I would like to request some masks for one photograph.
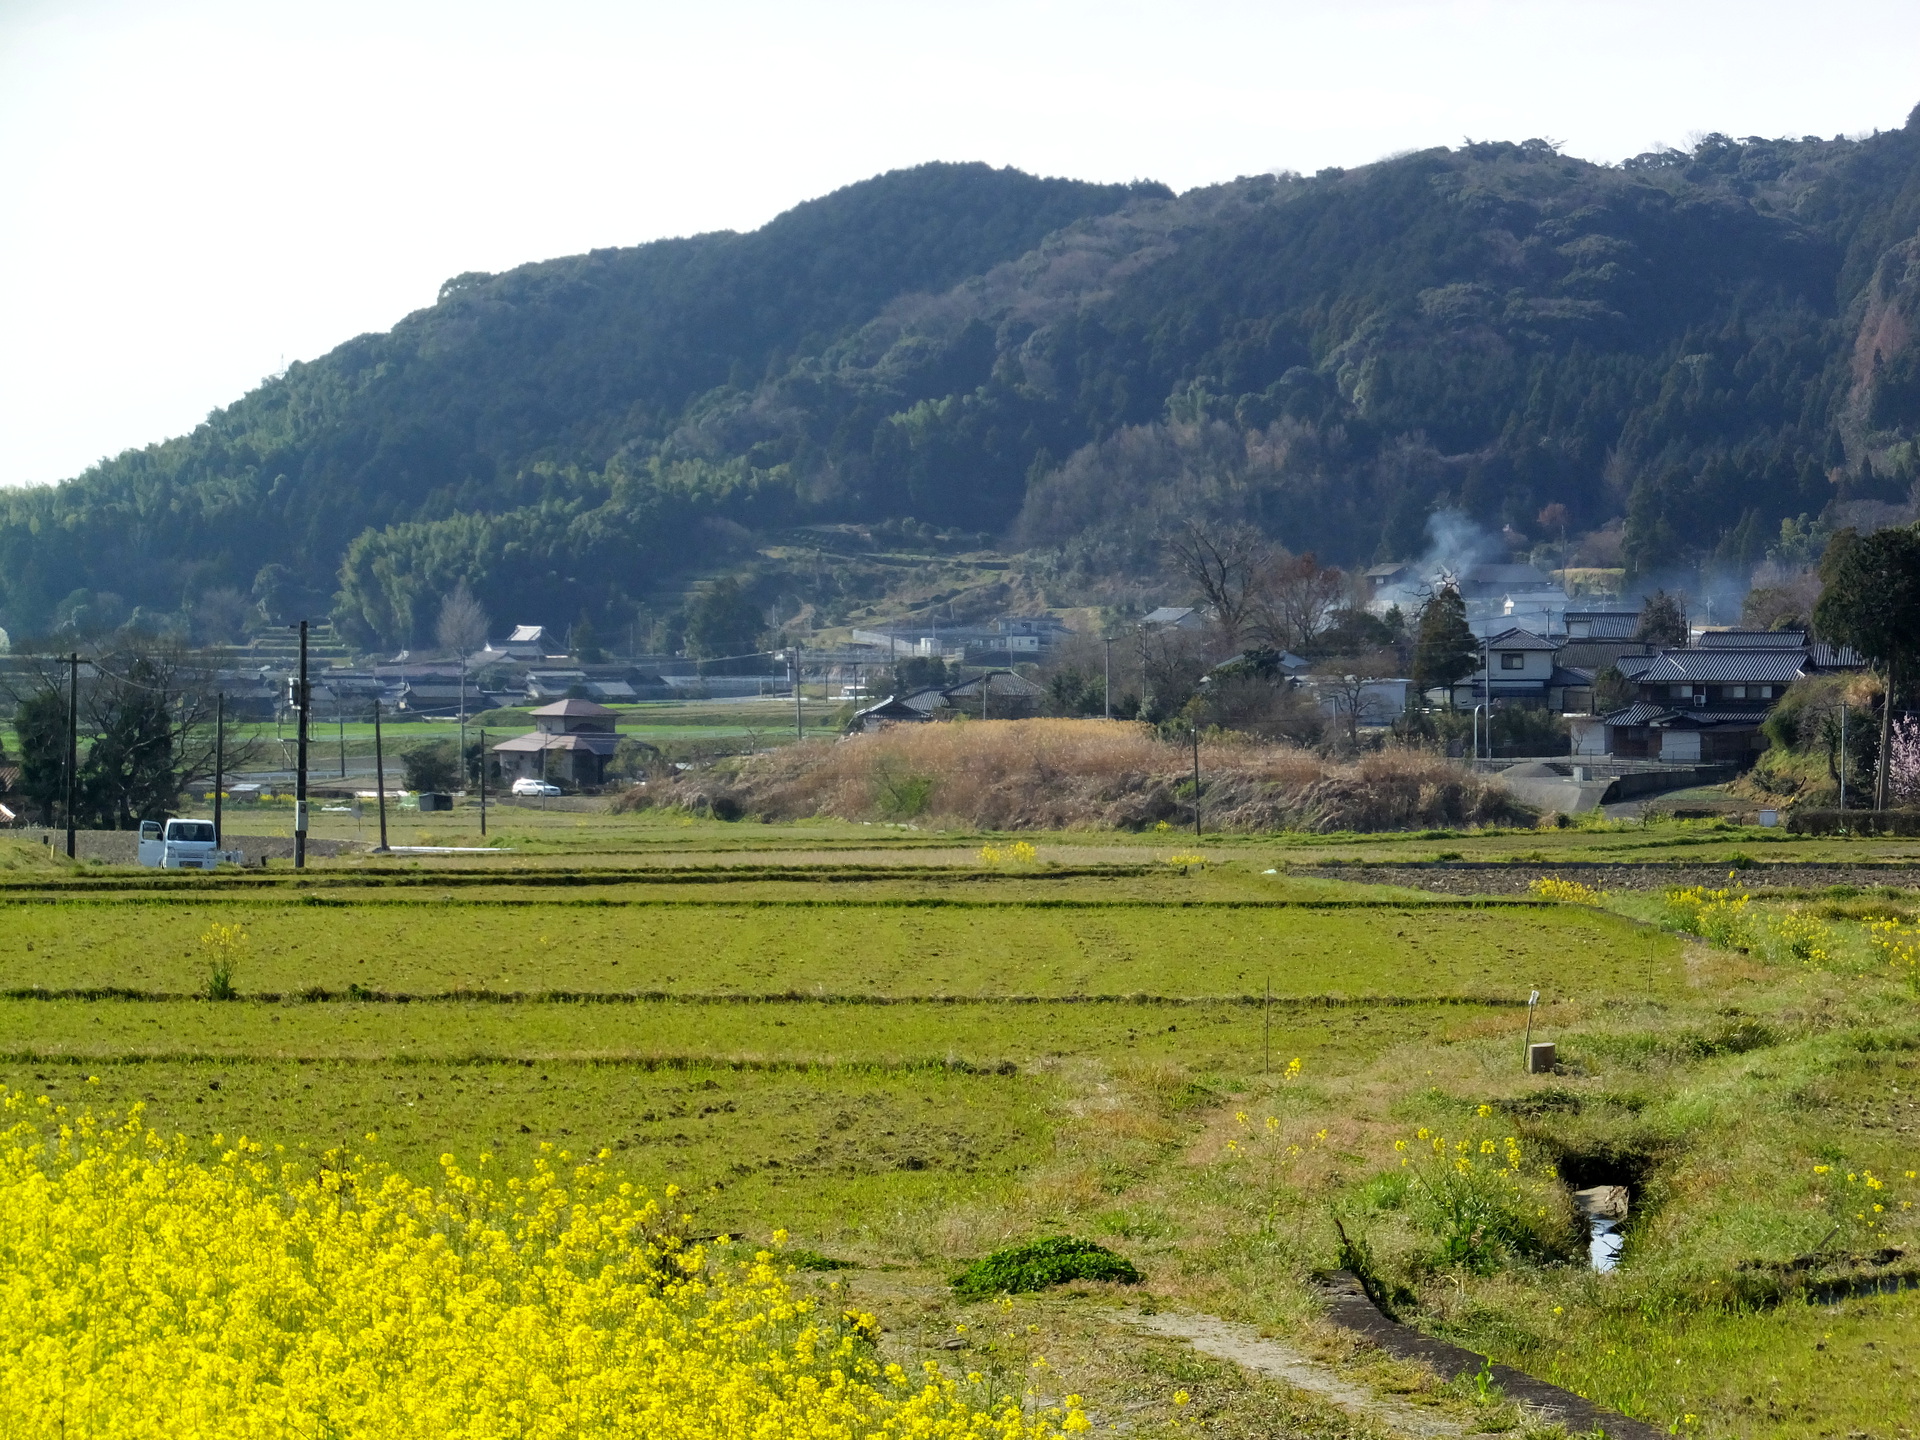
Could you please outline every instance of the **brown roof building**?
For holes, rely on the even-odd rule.
[[[493,746],[504,779],[508,782],[521,778],[548,779],[578,787],[595,787],[603,782],[607,763],[613,757],[618,742],[615,730],[616,712],[591,700],[565,699],[531,711],[537,729]]]

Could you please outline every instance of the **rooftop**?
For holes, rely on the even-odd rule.
[[[1488,637],[1485,643],[1486,648],[1510,651],[1557,651],[1560,647],[1556,644],[1522,628],[1514,627]]]
[[[1664,650],[1635,677],[1640,683],[1665,683],[1684,682],[1718,684],[1733,683],[1790,684],[1802,674],[1808,663],[1804,650]]]

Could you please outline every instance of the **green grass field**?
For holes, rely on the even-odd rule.
[[[1312,1275],[1341,1263],[1338,1218],[1406,1319],[1681,1433],[1740,1437],[1897,1433],[1916,1364],[1909,1271],[1920,1171],[1920,1007],[1901,977],[1873,959],[1861,925],[1875,907],[1912,910],[1916,842],[1801,841],[1702,821],[1503,834],[1343,837],[1038,836],[1035,866],[982,864],[979,837],[836,823],[732,826],[674,816],[508,812],[514,844],[486,854],[330,860],[309,871],[179,876],[66,864],[23,849],[0,882],[0,1083],[202,1137],[245,1133],[311,1165],[336,1148],[380,1155],[425,1178],[445,1151],[525,1163],[542,1143],[612,1154],[638,1180],[687,1186],[708,1229],[763,1238],[777,1227],[854,1267],[836,1278],[884,1316],[904,1361],[964,1324],[1033,1324],[1064,1386],[1155,1434],[1180,1386],[1217,1434],[1376,1434],[1323,1405],[1115,1327],[1109,1299],[1021,1299],[1011,1313],[953,1302],[941,1283],[957,1264],[1011,1240],[1067,1231],[1115,1245],[1145,1269],[1153,1305],[1252,1322],[1332,1360],[1360,1385],[1406,1386],[1317,1330]],[[1744,953],[1673,932],[1657,887],[1586,907],[1368,885],[1369,868],[1443,857],[1523,866],[1728,865],[1760,895]],[[1394,1148],[1423,1129],[1523,1148],[1522,1187],[1487,1214],[1536,1238],[1461,1259]],[[1618,1273],[1595,1276],[1567,1208],[1566,1185],[1619,1178],[1634,1189],[1627,1253]],[[1774,899],[1766,864],[1865,866],[1894,899],[1812,889],[1805,869]],[[215,923],[246,932],[230,1002],[203,999]],[[1523,1433],[1512,1412],[1414,1385],[1415,1398],[1458,1423]],[[1528,1077],[1518,1063],[1534,987],[1533,1035],[1560,1045],[1560,1073]],[[408,819],[444,844],[471,815]]]

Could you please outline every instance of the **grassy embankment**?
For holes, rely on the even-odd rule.
[[[1905,1292],[1810,1298],[1792,1263],[1830,1282],[1903,1273],[1859,1258],[1912,1239],[1917,1014],[1911,990],[1872,952],[1864,925],[1913,906],[1911,892],[1767,897],[1765,868],[1736,871],[1761,891],[1745,913],[1798,907],[1821,934],[1750,920],[1749,954],[1678,935],[1656,888],[1591,906],[1457,900],[1287,873],[1327,861],[1518,860],[1526,872],[1583,862],[1742,865],[1741,856],[1858,865],[1915,858],[1914,842],[1799,841],[1709,824],[1532,832],[1190,841],[1174,835],[1041,837],[1035,866],[983,865],[975,838],[844,824],[730,826],[669,815],[528,816],[523,853],[202,879],[37,865],[8,883],[0,987],[69,995],[0,1001],[0,1081],[105,1109],[140,1101],[163,1127],[274,1138],[308,1159],[374,1131],[379,1152],[423,1173],[441,1150],[523,1159],[541,1141],[612,1150],[633,1175],[694,1185],[712,1229],[795,1229],[800,1244],[858,1265],[838,1277],[887,1318],[895,1352],[913,1358],[970,1325],[966,1365],[1004,1364],[1019,1331],[1098,1412],[1157,1425],[1180,1387],[1227,1433],[1350,1433],[1325,1406],[1112,1327],[1101,1304],[1056,1297],[1017,1301],[1012,1314],[944,1299],[937,1282],[958,1262],[1007,1241],[1063,1230],[1108,1241],[1142,1265],[1155,1303],[1252,1321],[1337,1361],[1362,1361],[1315,1327],[1310,1274],[1340,1261],[1337,1215],[1410,1319],[1686,1433],[1756,1436],[1884,1428],[1904,1408],[1912,1300]],[[1495,1244],[1465,1244],[1397,1162],[1419,1129],[1522,1146]],[[1572,1179],[1626,1178],[1636,1191],[1627,1258],[1617,1275],[1593,1277],[1549,1161]],[[190,999],[207,977],[199,936],[217,919],[249,934],[233,1003]],[[1518,1073],[1526,990],[1545,995],[1536,1032],[1561,1044],[1562,1075]],[[1273,1075],[1264,1073],[1263,991],[1271,981]],[[1858,1206],[1867,1172],[1885,1184],[1880,1215]],[[1204,870],[1166,863],[1197,850]]]

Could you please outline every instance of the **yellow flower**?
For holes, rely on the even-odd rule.
[[[596,1161],[576,1164],[549,1146],[519,1175],[482,1160],[471,1170],[444,1156],[438,1184],[423,1186],[380,1165],[336,1154],[314,1175],[283,1165],[251,1138],[210,1146],[147,1131],[137,1111],[124,1122],[49,1111],[17,1093],[0,1095],[0,1435],[45,1435],[50,1413],[85,1418],[67,1433],[100,1436],[192,1435],[198,1440],[337,1434],[370,1440],[513,1435],[521,1440],[625,1440],[632,1436],[774,1435],[806,1440],[1032,1440],[1087,1426],[1076,1403],[1029,1418],[1001,1403],[984,1409],[935,1365],[917,1378],[877,1357],[878,1323],[871,1313],[826,1309],[789,1283],[771,1251],[728,1257],[687,1236],[686,1218]],[[94,1259],[74,1264],[77,1236]]]
[[[1175,1406],[1184,1406],[1190,1403],[1191,1398],[1188,1392],[1184,1390],[1178,1390],[1173,1397],[1172,1402]]]

